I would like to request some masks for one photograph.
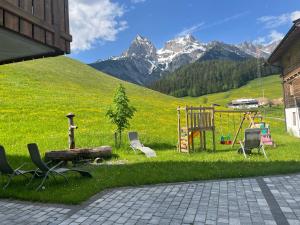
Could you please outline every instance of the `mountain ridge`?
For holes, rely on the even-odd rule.
[[[177,37],[166,42],[163,48],[157,49],[153,43],[148,39],[138,34],[136,37],[131,43],[128,49],[119,56],[89,64],[94,68],[123,80],[145,86],[161,78],[166,74],[171,73],[183,66],[198,61],[215,60],[217,59],[239,61],[246,60],[252,58],[267,58],[278,43],[271,43],[267,45],[258,44],[253,42],[244,42],[238,45],[228,44],[219,41],[215,41],[207,43],[202,43],[190,34],[185,36]]]

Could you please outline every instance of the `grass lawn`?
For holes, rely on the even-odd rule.
[[[191,98],[179,99],[161,94],[135,85],[120,81],[104,74],[98,72],[76,61],[63,57],[52,58],[2,66],[0,68],[0,143],[6,147],[9,160],[14,167],[24,162],[30,162],[26,147],[27,143],[35,142],[39,144],[43,155],[46,150],[57,150],[66,149],[68,144],[67,134],[68,126],[66,114],[73,111],[76,115],[75,123],[79,128],[76,132],[76,143],[78,147],[88,147],[106,145],[113,145],[113,127],[105,117],[105,113],[112,99],[115,88],[122,82],[126,88],[129,98],[138,111],[132,122],[131,129],[139,131],[142,141],[148,146],[156,150],[158,157],[154,159],[148,159],[141,154],[134,154],[127,146],[127,140],[123,147],[119,150],[114,149],[115,156],[111,161],[116,163],[120,161],[126,162],[122,165],[83,166],[93,174],[94,179],[81,179],[74,175],[70,175],[70,183],[66,185],[61,178],[56,182],[48,179],[45,191],[35,192],[34,189],[40,181],[36,181],[31,188],[25,188],[23,179],[16,179],[6,191],[0,190],[0,197],[45,202],[76,204],[107,188],[184,181],[264,175],[296,172],[300,172],[300,153],[298,149],[299,140],[284,133],[284,123],[277,120],[270,120],[273,136],[278,146],[276,149],[267,149],[268,161],[261,156],[253,154],[250,160],[244,160],[242,155],[237,154],[235,149],[218,145],[217,153],[203,152],[198,152],[191,154],[181,154],[176,152],[177,136],[177,120],[176,107],[180,105],[198,105],[203,104],[201,98]],[[246,86],[228,93],[222,93],[208,96],[209,103],[225,103],[232,97],[257,97],[255,89],[259,87],[259,81],[253,81]],[[266,97],[271,98],[277,98],[281,97],[280,80],[276,75],[263,79]],[[268,116],[283,117],[283,110],[280,106],[269,111]],[[231,127],[226,128],[226,120],[223,124],[225,132],[230,132]],[[2,177],[1,186],[6,181]],[[219,129],[217,138],[221,135]],[[29,164],[28,169],[34,166]]]

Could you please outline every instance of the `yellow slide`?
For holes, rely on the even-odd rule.
[[[191,132],[191,134],[189,136],[189,143],[193,142],[192,141],[192,138],[194,138],[200,135],[200,131],[195,131]]]

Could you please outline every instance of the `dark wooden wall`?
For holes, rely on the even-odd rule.
[[[283,68],[283,83],[285,107],[287,108],[291,108],[300,107],[300,39],[296,39],[296,40],[292,42],[289,48],[285,50],[284,54],[282,56],[281,61],[281,65]]]
[[[4,27],[15,32],[17,32],[31,39],[55,48],[63,53],[70,53],[70,43],[72,40],[69,29],[69,17],[68,0],[0,0],[0,26]]]
[[[291,108],[300,107],[300,74],[296,75],[298,73],[294,73],[295,76],[287,80],[284,80],[284,85],[283,83],[284,91],[285,107],[287,108]],[[300,68],[299,66],[299,70],[300,72]]]
[[[282,57],[282,65],[284,69],[284,74],[285,76],[297,68],[300,67],[300,39],[294,41],[291,46],[287,49]]]

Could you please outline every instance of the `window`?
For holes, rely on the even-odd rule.
[[[294,126],[298,125],[296,123],[296,112],[293,112],[293,126]]]

